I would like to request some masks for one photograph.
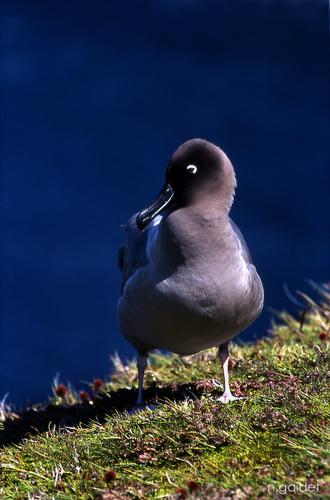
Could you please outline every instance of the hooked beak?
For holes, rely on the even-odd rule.
[[[174,192],[170,184],[165,184],[164,186],[154,201],[147,207],[137,214],[136,223],[139,229],[143,230],[161,211],[170,205],[173,200],[174,196]]]

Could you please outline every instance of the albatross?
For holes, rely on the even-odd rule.
[[[222,404],[237,399],[230,390],[228,368],[229,356],[228,343],[256,319],[262,310],[264,295],[262,282],[252,261],[249,250],[239,229],[229,216],[236,188],[236,177],[232,163],[224,152],[214,144],[202,139],[191,139],[181,145],[174,153],[167,166],[164,186],[154,201],[146,208],[131,217],[125,227],[125,241],[119,252],[119,264],[122,274],[122,290],[118,305],[118,322],[122,335],[137,349],[138,388],[137,407],[143,407],[143,381],[149,353],[154,350],[164,350],[183,355],[190,355],[217,346],[223,374],[224,390],[219,400]]]

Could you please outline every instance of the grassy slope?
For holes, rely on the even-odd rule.
[[[283,314],[281,325],[275,326],[273,338],[246,346],[232,348],[232,378],[234,391],[249,397],[224,406],[216,401],[221,392],[220,388],[213,385],[211,379],[219,377],[219,367],[213,350],[187,358],[154,356],[146,378],[148,383],[156,382],[160,385],[171,384],[169,394],[180,394],[184,383],[192,381],[189,391],[199,395],[180,402],[165,400],[154,411],[146,410],[130,415],[126,412],[113,412],[105,417],[104,422],[91,422],[86,426],[74,426],[32,435],[19,444],[6,445],[0,453],[0,497],[7,498],[97,498],[109,499],[122,498],[159,498],[172,495],[176,498],[184,498],[189,494],[193,498],[241,498],[272,497],[272,487],[293,489],[298,484],[309,485],[310,489],[317,486],[318,491],[307,494],[315,498],[329,494],[329,334],[329,294],[323,293],[323,305],[312,307],[306,315],[303,327],[290,316]],[[135,366],[124,367],[117,361],[117,372],[103,394],[84,406],[97,407],[98,399],[115,397],[116,392],[105,394],[136,382]],[[64,403],[59,397],[53,399],[52,408],[60,408],[64,415],[77,397],[71,392]],[[7,420],[14,419],[17,425],[21,419],[9,414]],[[294,494],[287,492],[287,498]]]

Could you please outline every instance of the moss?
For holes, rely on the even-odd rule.
[[[53,400],[46,406],[39,405],[18,415],[6,412],[1,435],[4,445],[0,453],[0,498],[98,498],[102,499],[129,498],[251,498],[264,497],[292,498],[299,494],[306,497],[325,497],[329,492],[329,416],[330,412],[329,357],[329,294],[323,290],[320,305],[307,299],[309,307],[302,320],[283,313],[271,336],[252,345],[232,346],[232,379],[234,392],[248,397],[223,406],[215,400],[221,393],[221,387],[212,381],[220,375],[215,349],[188,357],[154,355],[146,377],[148,402],[157,405],[153,411],[147,409],[131,415],[126,411],[135,399],[137,375],[134,363],[125,366],[116,358],[116,370],[111,380],[95,390],[92,383],[89,397],[82,397],[70,387],[65,396],[56,394],[55,386]]]

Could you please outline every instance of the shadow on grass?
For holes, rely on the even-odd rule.
[[[102,423],[106,417],[116,411],[122,412],[131,409],[135,403],[138,392],[134,389],[121,389],[107,393],[102,393],[93,399],[92,404],[88,402],[69,405],[64,404],[60,405],[56,405],[50,404],[40,407],[28,409],[18,414],[14,417],[7,418],[0,428],[0,446],[16,444],[22,441],[25,437],[42,432],[45,432],[54,427],[58,429],[66,427],[76,427],[81,424],[86,425],[93,420]],[[208,384],[198,383],[186,383],[182,384],[172,384],[157,388],[155,384],[144,390],[146,404],[154,404],[166,399],[175,402],[187,399],[196,399],[200,398],[202,394],[210,390]]]

